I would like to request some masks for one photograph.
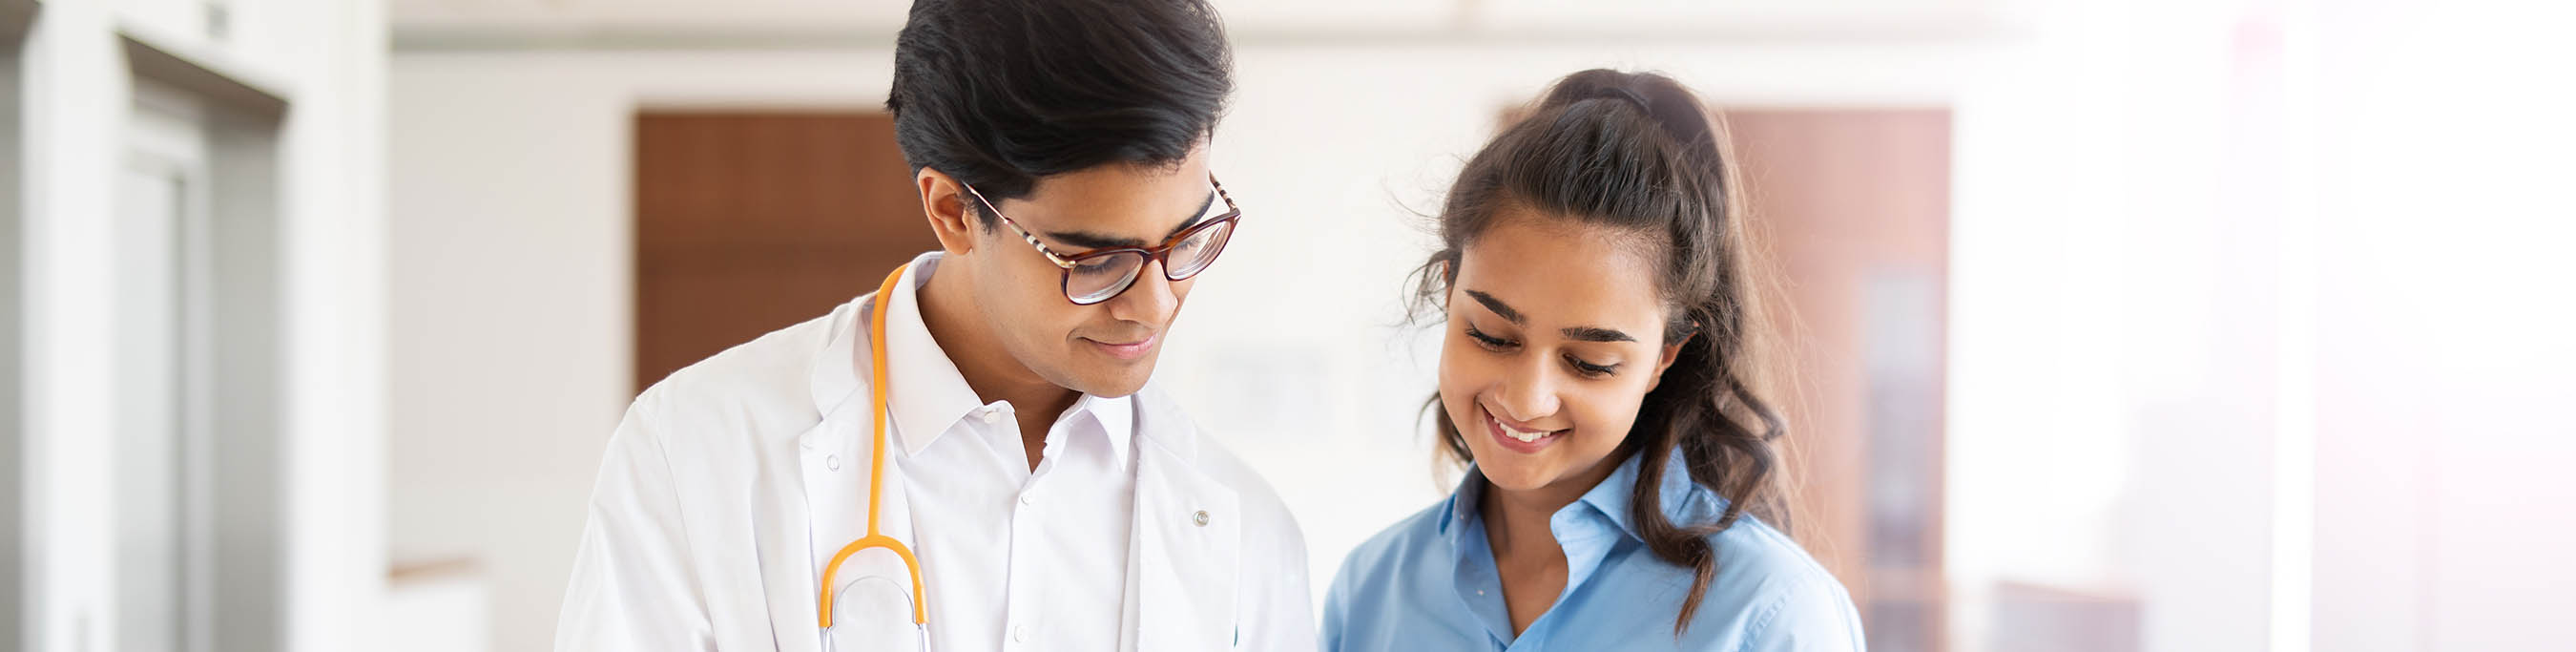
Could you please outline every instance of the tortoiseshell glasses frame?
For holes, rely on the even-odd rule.
[[[1130,289],[1147,261],[1161,261],[1164,277],[1173,282],[1189,279],[1209,267],[1222,252],[1241,216],[1241,210],[1212,173],[1208,178],[1214,191],[1225,205],[1226,211],[1172,235],[1163,244],[1153,247],[1112,247],[1067,254],[1056,252],[1000,210],[971,185],[961,184],[988,210],[1063,272],[1059,286],[1064,296],[1075,305],[1093,305],[1111,300]]]

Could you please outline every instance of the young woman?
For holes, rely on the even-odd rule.
[[[1784,503],[1775,488],[1781,420],[1754,389],[1747,348],[1755,305],[1734,172],[1722,134],[1694,94],[1663,76],[1591,69],[1560,80],[1529,116],[1497,137],[1465,166],[1438,219],[1443,246],[1420,270],[1420,303],[1447,311],[1437,400],[1439,436],[1447,451],[1470,466],[1453,496],[1375,536],[1347,557],[1327,598],[1322,629],[1325,650],[1862,650],[1856,611],[1843,587],[1778,528]]]

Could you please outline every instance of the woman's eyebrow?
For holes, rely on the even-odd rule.
[[[1579,341],[1598,342],[1636,342],[1635,338],[1620,330],[1595,327],[1570,327],[1561,329],[1561,333],[1567,338]]]
[[[1087,231],[1046,231],[1045,236],[1070,246],[1088,249],[1115,248],[1141,248],[1151,246],[1138,239],[1113,236]],[[1205,218],[1208,210],[1214,205],[1215,195],[1212,190],[1194,213],[1160,240],[1167,242],[1173,237],[1195,225]]]
[[[1513,324],[1518,325],[1524,324],[1526,320],[1521,314],[1500,300],[1486,293],[1475,290],[1465,290],[1465,293],[1488,309]]]
[[[1559,331],[1567,338],[1579,341],[1598,342],[1636,342],[1636,338],[1620,330],[1596,327],[1568,327]],[[1524,316],[1504,302],[1487,293],[1476,290],[1464,290],[1466,294],[1491,311],[1515,325],[1523,325],[1527,322]]]

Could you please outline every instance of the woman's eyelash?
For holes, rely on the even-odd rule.
[[[1616,372],[1620,365],[1595,365],[1569,356],[1565,359],[1579,372],[1587,376],[1596,377],[1607,376]]]
[[[1569,355],[1563,358],[1576,372],[1586,377],[1595,378],[1606,377],[1615,373],[1621,365],[1595,365]],[[1503,349],[1517,345],[1517,342],[1492,336],[1482,332],[1471,325],[1465,325],[1462,331],[1481,346],[1491,349]]]

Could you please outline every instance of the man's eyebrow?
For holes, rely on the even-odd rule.
[[[1086,231],[1047,231],[1044,235],[1064,244],[1085,249],[1120,248],[1144,248],[1152,245],[1133,238],[1120,237]],[[1207,216],[1207,212],[1214,204],[1216,197],[1212,189],[1198,209],[1188,218],[1165,235],[1160,241],[1167,242],[1174,236],[1196,225]]]
[[[1599,342],[1633,342],[1638,340],[1624,332],[1618,330],[1596,327],[1572,327],[1561,329],[1561,333],[1567,338],[1580,341]]]
[[[1526,323],[1524,317],[1510,306],[1488,294],[1475,290],[1466,290],[1465,293],[1488,309],[1515,325]]]

